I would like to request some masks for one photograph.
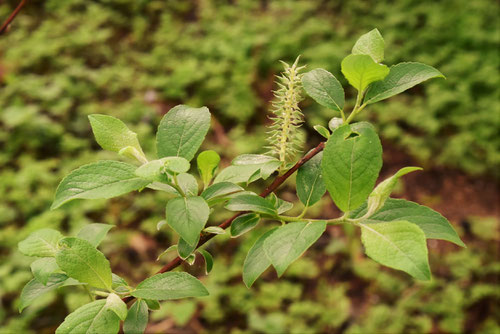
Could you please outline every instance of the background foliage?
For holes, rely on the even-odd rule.
[[[9,32],[0,38],[0,260],[0,324],[5,332],[52,332],[66,314],[86,301],[84,292],[52,294],[20,315],[16,312],[20,288],[30,278],[29,259],[16,252],[17,242],[41,227],[61,228],[71,234],[92,221],[117,225],[102,247],[117,273],[137,283],[160,265],[153,262],[159,252],[174,241],[167,232],[156,232],[156,223],[161,219],[165,200],[149,191],[109,201],[82,201],[48,212],[57,183],[71,170],[82,164],[111,157],[112,153],[97,152],[86,115],[99,112],[121,118],[138,133],[147,155],[153,153],[155,128],[163,114],[175,104],[208,105],[215,119],[208,147],[221,153],[227,162],[238,153],[259,153],[266,140],[263,125],[268,123],[268,108],[274,77],[281,67],[278,60],[293,61],[299,53],[309,69],[324,67],[341,79],[339,64],[359,35],[375,27],[383,33],[390,52],[385,56],[388,64],[411,60],[430,64],[446,74],[447,80],[436,80],[371,108],[363,115],[375,123],[388,145],[431,171],[427,184],[432,189],[442,175],[460,175],[450,183],[467,178],[460,170],[481,179],[482,175],[500,177],[500,101],[498,3],[486,0],[415,1],[257,1],[251,0],[147,1],[143,0],[59,1],[31,1],[15,21]],[[500,274],[497,195],[486,197],[480,209],[469,207],[470,214],[456,214],[465,200],[455,194],[439,192],[419,201],[439,208],[443,196],[456,199],[446,213],[460,230],[468,249],[433,241],[430,261],[435,280],[422,284],[363,259],[359,243],[348,241],[351,231],[334,228],[278,282],[271,272],[250,291],[242,284],[240,276],[244,255],[255,239],[250,234],[241,246],[227,238],[210,246],[216,259],[214,272],[205,281],[212,295],[205,299],[164,303],[150,331],[163,331],[178,327],[191,331],[248,332],[450,332],[498,332],[499,307],[498,278]],[[326,122],[335,115],[306,99],[303,105],[309,142],[319,141],[309,125]],[[0,5],[0,17],[6,17],[17,2],[11,1]],[[402,197],[418,196],[407,186],[401,188]],[[320,203],[315,206],[318,213],[334,210]],[[202,275],[201,260],[189,272]],[[462,197],[482,195],[461,189]],[[285,188],[282,197],[294,200]],[[385,158],[395,166],[393,154]],[[353,105],[352,94],[346,103]]]

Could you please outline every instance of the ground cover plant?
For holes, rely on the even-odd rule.
[[[210,149],[197,154],[210,126],[211,115],[207,107],[198,108],[182,105],[172,107],[159,123],[156,138],[157,159],[148,160],[135,133],[117,118],[99,114],[88,116],[96,141],[102,148],[131,159],[135,164],[112,160],[101,161],[85,165],[69,173],[59,185],[51,208],[55,210],[71,200],[109,198],[148,188],[167,194],[169,198],[165,206],[165,219],[158,223],[157,229],[170,228],[179,235],[178,243],[167,248],[159,257],[173,251],[179,255],[154,275],[133,286],[111,271],[110,263],[97,248],[112,226],[104,224],[92,224],[84,227],[74,236],[64,236],[55,229],[39,229],[18,245],[24,255],[39,257],[31,266],[34,277],[24,288],[21,294],[20,311],[28,306],[40,295],[61,287],[76,285],[87,291],[91,301],[68,315],[56,332],[118,332],[122,320],[124,333],[143,332],[148,322],[149,310],[159,309],[158,301],[207,296],[209,292],[199,280],[188,273],[170,271],[184,262],[193,265],[199,252],[204,259],[207,274],[211,271],[214,261],[210,253],[200,247],[216,235],[227,233],[236,238],[265,223],[282,222],[261,235],[250,249],[243,265],[243,282],[250,288],[262,273],[272,266],[280,277],[323,234],[328,225],[348,225],[361,229],[361,240],[367,255],[383,265],[403,271],[419,280],[431,280],[426,239],[439,239],[465,246],[449,222],[437,212],[413,202],[389,198],[399,178],[422,168],[407,166],[375,186],[382,164],[382,147],[374,127],[368,122],[356,122],[359,114],[366,113],[370,105],[389,98],[429,79],[444,77],[436,68],[417,62],[400,63],[389,67],[383,63],[385,44],[378,30],[374,29],[358,38],[351,52],[340,64],[341,72],[357,93],[356,103],[350,113],[345,108],[344,89],[332,73],[320,68],[308,71],[299,64],[299,58],[291,65],[284,63],[284,71],[278,79],[273,106],[273,124],[269,127],[267,153],[239,155],[229,166],[218,171],[220,156]],[[303,145],[299,129],[304,119],[299,105],[305,93],[321,105],[329,109],[334,117],[326,124],[313,127],[326,139],[299,159]],[[274,191],[296,172],[296,194],[304,208],[298,216],[284,215],[295,205],[278,197]],[[326,192],[343,214],[339,217],[320,219],[308,218],[308,209],[320,200]],[[239,212],[217,226],[206,226],[214,210],[225,210]],[[261,179],[266,180],[274,175],[274,179],[260,195],[248,188],[249,184]]]

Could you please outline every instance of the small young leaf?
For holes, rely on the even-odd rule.
[[[296,178],[297,194],[300,200],[306,207],[311,206],[320,200],[327,190],[323,180],[321,168],[321,163],[323,156],[323,152],[320,152],[315,156],[299,168],[297,174]]]
[[[190,164],[188,160],[182,157],[165,157],[167,158],[160,159],[163,163],[163,164],[167,171],[178,174],[188,172],[190,168]]]
[[[394,175],[378,184],[376,188],[372,191],[368,198],[368,211],[367,216],[370,216],[384,206],[385,201],[388,199],[393,190],[396,185],[399,178],[411,172],[418,170],[423,170],[419,167],[406,167],[401,169]]]
[[[151,299],[144,299],[147,305],[150,310],[158,310],[162,307],[161,306],[159,302],[159,301]]]
[[[62,180],[57,189],[54,201],[50,209],[55,209],[69,201],[75,199],[105,199],[114,197],[136,190],[140,189],[148,185],[150,181],[140,178],[135,175],[135,166],[126,163],[115,161],[101,161],[85,165],[73,171]]]
[[[110,229],[115,226],[108,224],[104,224],[94,223],[85,226],[78,232],[77,237],[80,239],[86,240],[91,243],[94,247],[98,246],[106,236]]]
[[[372,83],[376,81],[382,80],[389,74],[389,68],[385,65],[376,63],[370,56],[366,55],[352,55],[345,57],[341,64],[341,70],[344,75],[351,85],[359,91],[362,92]]]
[[[111,151],[117,152],[129,146],[134,148],[143,155],[144,154],[137,139],[137,134],[133,132],[120,120],[111,116],[99,114],[94,114],[88,116],[93,132],[97,142],[103,149]]]
[[[274,205],[279,215],[280,214],[285,213],[293,208],[293,203],[289,202],[279,198],[277,198],[276,202]]]
[[[323,126],[319,125],[315,125],[313,128],[322,136],[327,139],[329,138],[330,134],[329,130],[327,129]]]
[[[164,159],[160,159],[156,160],[153,160],[146,163],[138,167],[135,171],[135,175],[141,178],[152,181],[161,181],[163,177],[161,172],[163,167],[164,167]]]
[[[220,156],[215,151],[211,150],[207,150],[200,153],[197,158],[197,164],[199,173],[206,188],[208,186],[219,164],[220,160]]]
[[[36,299],[42,295],[49,292],[54,290],[63,285],[68,278],[66,275],[57,273],[50,275],[45,285],[35,279],[33,279],[26,284],[21,292],[19,308],[19,312],[23,312],[21,311],[28,306]]]
[[[126,319],[128,310],[127,311],[127,306],[116,293],[112,293],[110,294],[109,294],[106,300],[106,304],[105,307],[110,310],[112,311],[123,321]]]
[[[382,147],[379,139],[373,127],[369,123],[363,122],[350,125],[346,124],[334,130],[324,149],[322,163],[322,174],[326,187],[335,203],[342,211],[347,212],[355,209],[361,205],[366,199],[373,188],[382,165]]]
[[[466,247],[462,241],[446,218],[437,212],[429,208],[410,201],[389,198],[381,209],[367,219],[363,221],[367,223],[386,222],[402,220],[411,222],[419,227],[424,231],[426,238],[433,239],[439,239],[449,241],[454,243],[462,247]],[[367,209],[366,204],[351,213],[351,218],[360,218],[366,215]]]
[[[29,256],[48,257],[54,257],[57,251],[58,247],[57,245],[59,240],[63,237],[61,233],[56,230],[50,229],[42,229],[32,233],[23,241],[19,242],[18,247],[19,251],[25,255]]]
[[[230,199],[226,205],[225,208],[231,211],[251,211],[262,214],[273,216],[277,215],[277,211],[271,202],[261,197],[256,195],[246,194],[242,194]]]
[[[398,94],[416,85],[432,78],[444,78],[444,75],[433,67],[421,63],[411,62],[406,63],[402,63],[392,66],[389,73],[384,80],[373,84],[368,90],[364,100],[366,104],[371,104],[388,98]]]
[[[340,82],[336,79],[334,75],[323,69],[319,68],[311,71],[303,75],[302,80],[303,87],[307,94],[313,98],[319,104],[335,111],[339,111],[343,110],[345,100],[344,91]]]
[[[325,230],[326,228],[326,222],[293,222],[278,228],[264,241],[264,250],[266,255],[276,270],[279,277],[283,274],[290,264],[294,262],[298,258],[315,242],[316,242]]]
[[[201,197],[184,197],[180,198],[174,198],[167,203],[166,210],[166,218],[168,225],[178,233],[187,243],[191,245],[195,244],[209,217],[210,210],[205,200]]]
[[[59,269],[54,257],[43,257],[45,258],[40,258],[34,261],[31,265],[31,270],[36,280],[45,285],[47,284],[49,278],[55,271]]]
[[[207,251],[203,249],[200,249],[199,252],[203,257],[205,261],[205,271],[207,275],[209,274],[213,267],[213,258],[211,254]]]
[[[374,29],[369,32],[361,36],[357,41],[354,46],[352,50],[352,54],[360,54],[369,55],[375,62],[379,63],[384,60],[384,54],[385,42],[383,38],[378,29]]]
[[[120,286],[129,286],[127,282],[121,277],[113,273],[112,274],[112,288],[114,289]]]
[[[104,333],[109,334],[118,333],[120,325],[120,318],[110,309],[106,306],[107,300],[101,299],[82,306],[66,317],[63,323],[56,329],[56,334],[88,333]]]
[[[158,300],[167,300],[191,297],[198,297],[207,296],[209,293],[199,280],[185,272],[165,272],[167,273],[158,274],[146,279],[140,283],[132,294],[134,297]]]
[[[123,328],[124,334],[143,334],[147,326],[149,316],[148,307],[147,303],[144,300],[140,299],[135,301],[128,311],[127,317],[123,324]]]
[[[215,234],[217,235],[224,234],[227,232],[224,229],[218,226],[209,226],[204,229],[203,232],[211,234]]]
[[[249,251],[245,259],[243,267],[243,280],[248,289],[250,288],[259,276],[271,265],[271,261],[269,259],[266,255],[264,249],[264,242],[271,234],[277,230],[277,228],[273,228],[261,236],[255,243]]]
[[[185,260],[188,265],[192,266],[195,262],[196,258],[195,254],[190,254]]]
[[[72,237],[66,237],[59,242],[60,248],[56,255],[56,261],[59,267],[69,276],[83,283],[87,283],[93,287],[111,290],[112,282],[110,263],[100,251],[96,250],[92,244],[85,240]]]
[[[339,127],[344,123],[343,119],[338,117],[335,117],[331,118],[328,124],[329,129],[332,131],[333,131]]]
[[[239,216],[232,221],[230,229],[231,237],[234,238],[238,237],[254,228],[260,220],[260,215],[253,213],[248,213]]]
[[[196,179],[193,175],[186,173],[182,173],[178,175],[177,176],[177,181],[179,186],[182,190],[186,196],[197,196],[198,192],[198,183]]]
[[[165,250],[161,253],[159,254],[156,260],[157,261],[164,255],[170,252],[170,251],[177,250],[178,246],[179,245],[171,245]],[[183,243],[185,243],[187,246],[187,242],[186,244],[184,240]],[[183,239],[181,238],[180,238],[179,241]],[[191,245],[190,247],[192,247]]]
[[[195,108],[184,105],[178,105],[170,110],[162,119],[159,126],[156,138],[157,142],[157,150],[159,158],[174,156],[179,156],[191,161],[204,139],[208,131],[210,124],[210,113],[207,107]]]
[[[198,240],[194,243],[191,245],[187,243],[184,239],[180,238],[179,239],[177,247],[178,254],[181,259],[186,260],[195,250],[198,244],[199,240],[200,234],[198,234]]]
[[[233,183],[227,182],[219,182],[221,183],[216,183],[210,186],[203,191],[201,195],[207,202],[211,206],[219,202],[222,202],[230,198],[227,196],[244,190],[243,188]]]
[[[420,280],[430,280],[431,276],[427,257],[428,255],[426,241],[424,233],[417,225],[406,221],[392,221],[379,223],[359,224],[361,227],[361,238],[367,255],[374,260],[386,266],[403,271]]]
[[[232,161],[232,165],[238,166],[239,165],[259,165],[275,161],[280,161],[274,157],[266,155],[258,154],[244,154],[237,157]]]

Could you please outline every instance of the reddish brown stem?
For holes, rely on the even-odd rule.
[[[263,197],[267,196],[273,192],[287,180],[294,172],[317,154],[323,150],[326,143],[322,142],[303,157],[291,168],[284,174],[276,178],[259,196]],[[158,274],[170,271],[181,265],[183,261],[180,257],[177,257],[171,261],[161,268],[156,274]],[[234,219],[243,214],[245,212],[239,212],[230,218],[221,223],[218,227],[225,229],[229,227]],[[196,249],[200,247],[213,238],[217,234],[206,234],[201,237]],[[128,297],[123,299],[126,303],[134,298],[132,297]]]
[[[9,25],[14,19],[19,12],[25,4],[27,0],[21,0],[21,1],[19,4],[7,19],[2,25],[0,28],[0,35],[2,35],[7,29]]]

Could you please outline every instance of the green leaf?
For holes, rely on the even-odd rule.
[[[150,181],[139,178],[135,174],[136,167],[126,163],[115,161],[101,161],[85,165],[73,171],[62,180],[57,189],[54,201],[50,209],[57,208],[69,201],[76,199],[105,199],[114,197],[136,190],[140,189],[148,185]]]
[[[219,182],[221,183],[216,183],[210,186],[203,191],[201,195],[207,202],[211,206],[219,202],[223,202],[229,198],[228,195],[236,193],[244,190],[243,188],[233,183],[229,182]]]
[[[207,150],[200,153],[197,158],[197,164],[199,173],[205,186],[208,186],[220,162],[220,156],[215,151],[211,150]]]
[[[379,63],[384,60],[384,54],[385,42],[383,38],[378,29],[374,29],[369,32],[361,36],[357,41],[354,46],[352,50],[352,54],[357,55],[359,54],[364,55],[369,55],[375,62]]]
[[[72,237],[68,237],[63,239],[59,242],[60,248],[56,255],[56,261],[59,267],[69,276],[83,283],[87,283],[93,287],[111,290],[112,282],[110,263],[100,251],[96,250],[92,244],[85,240]]]
[[[188,172],[190,168],[190,164],[188,160],[182,157],[168,157],[161,159],[162,162],[167,171],[178,174]]]
[[[112,288],[115,289],[121,286],[123,287],[123,286],[127,287],[129,286],[127,282],[121,277],[113,273],[112,274]]]
[[[350,125],[346,124],[334,130],[324,149],[322,164],[322,174],[326,187],[335,203],[342,211],[347,212],[355,209],[361,205],[367,198],[374,186],[382,165],[382,147],[379,139],[373,127],[369,123],[363,122]]]
[[[277,211],[271,202],[261,197],[256,195],[246,194],[242,194],[230,199],[226,205],[225,208],[231,211],[251,211],[262,214],[273,216],[277,216]]]
[[[150,310],[158,310],[162,307],[161,306],[159,302],[160,301],[150,299],[144,299],[147,305]]]
[[[165,158],[163,159],[153,160],[146,163],[138,167],[135,171],[135,175],[141,178],[146,179],[152,181],[162,181],[164,176],[162,174],[162,170],[164,167]]]
[[[135,148],[140,154],[144,155],[137,138],[137,134],[133,132],[120,120],[114,117],[100,114],[94,114],[88,116],[93,132],[97,142],[103,149],[111,151],[117,152],[129,146]]]
[[[205,233],[220,235],[220,234],[224,234],[227,232],[224,229],[218,226],[208,226],[210,227],[206,227],[203,231]]]
[[[344,75],[351,85],[359,91],[362,92],[372,83],[376,81],[382,80],[389,74],[389,69],[386,65],[378,64],[368,55],[350,55],[345,57],[341,64],[341,70]]]
[[[326,222],[293,222],[280,227],[264,240],[264,250],[266,255],[276,270],[280,278],[288,267],[288,266],[303,254],[310,246],[315,243],[326,229]]]
[[[22,310],[31,304],[35,300],[42,295],[49,292],[54,290],[63,285],[68,278],[65,274],[57,274],[51,274],[45,285],[35,279],[33,279],[26,284],[21,292],[19,308],[19,312],[22,312]]]
[[[182,173],[178,175],[177,174],[177,179],[178,185],[182,190],[186,196],[197,196],[198,192],[198,183],[196,179],[193,175],[186,173]]]
[[[242,154],[244,155],[237,156],[232,162],[233,165],[259,165],[275,161],[280,161],[274,157],[268,155],[256,154]]]
[[[323,152],[320,152],[315,156],[299,168],[297,173],[296,180],[297,194],[301,202],[307,207],[312,205],[319,201],[326,192],[326,187],[323,181],[321,167],[321,163],[323,156]]]
[[[190,254],[186,260],[185,260],[188,265],[192,266],[195,262],[196,258],[195,254],[191,254],[191,256]]]
[[[44,258],[40,258],[34,261],[31,265],[31,270],[36,280],[45,285],[46,285],[51,275],[57,270],[60,270],[55,260],[55,258],[51,257],[46,257]]]
[[[63,323],[56,329],[56,334],[91,333],[104,333],[109,334],[118,333],[120,325],[120,318],[110,309],[106,306],[107,300],[101,299],[82,306],[66,317]]]
[[[327,129],[323,126],[319,125],[315,125],[313,128],[322,136],[327,139],[329,138],[330,134],[329,130]]]
[[[178,245],[171,245],[159,255],[158,256],[156,260],[157,261],[164,255],[170,252],[171,251],[176,250],[178,249]],[[187,245],[187,244],[184,240],[183,243]],[[180,238],[179,241],[183,239],[181,238]],[[189,246],[192,247],[194,246]]]
[[[113,293],[110,293],[106,299],[106,303],[105,307],[110,310],[112,311],[123,321],[126,319],[128,310],[127,311],[127,306],[117,294]]]
[[[140,299],[135,301],[133,305],[129,309],[128,313],[123,325],[123,329],[125,334],[143,334],[147,326],[149,315],[147,303],[144,300]]]
[[[198,297],[207,296],[209,293],[200,281],[194,277],[184,272],[168,272],[166,273],[158,274],[148,278],[140,283],[132,294],[134,297],[158,300],[167,300],[191,297]]]
[[[199,235],[203,229],[209,217],[210,210],[205,200],[201,197],[184,197],[180,198],[174,198],[167,203],[166,210],[166,218],[168,225],[178,233],[188,244],[193,245],[197,242]]]
[[[267,232],[262,235],[255,243],[249,251],[245,259],[243,267],[243,280],[246,286],[250,288],[256,280],[271,264],[271,262],[267,256],[264,250],[264,242],[272,233],[279,228],[273,228]]]
[[[339,127],[344,123],[343,119],[338,117],[335,117],[331,118],[328,124],[329,129],[332,131],[333,131]]]
[[[58,249],[57,245],[59,240],[63,237],[61,233],[55,230],[51,229],[42,229],[32,233],[23,241],[19,242],[18,247],[19,251],[25,255],[29,256],[46,257],[54,257]]]
[[[392,221],[369,224],[359,224],[361,228],[361,238],[367,255],[374,260],[386,266],[403,271],[420,280],[430,280],[431,276],[427,257],[428,255],[426,241],[424,233],[417,225],[406,221]]]
[[[452,242],[460,246],[465,247],[465,245],[447,219],[437,212],[429,208],[410,201],[389,198],[385,203],[385,205],[373,215],[363,221],[367,223],[388,222],[401,220],[408,221],[418,226],[424,231],[426,238],[444,240]],[[366,204],[352,213],[351,218],[361,218],[366,214],[367,208]]]
[[[207,275],[209,274],[213,267],[213,258],[211,254],[207,251],[203,249],[199,250],[199,252],[203,257],[205,261],[205,271]]]
[[[77,233],[77,238],[85,240],[92,244],[95,248],[99,245],[106,236],[110,229],[115,226],[108,224],[104,224],[94,223],[85,226]]]
[[[271,156],[254,154],[245,154],[237,157],[232,161],[233,165],[223,169],[215,179],[213,183],[225,182],[240,183],[244,182],[249,183],[253,182],[261,178],[265,180],[275,171],[278,169],[281,164],[279,160]]]
[[[179,239],[177,247],[178,254],[181,259],[186,260],[195,250],[198,244],[199,240],[200,234],[198,234],[198,240],[194,243],[191,245],[187,243],[184,239],[180,238]]]
[[[157,142],[157,150],[159,158],[174,156],[178,156],[183,157],[190,161],[198,150],[206,135],[210,126],[210,113],[207,107],[195,108],[184,105],[178,105],[168,111],[161,121],[158,130],[156,138]]]
[[[366,104],[371,104],[388,98],[398,94],[418,84],[430,79],[440,77],[445,78],[443,74],[433,67],[421,63],[411,62],[402,63],[392,66],[389,73],[384,80],[373,84],[368,90],[364,100]]]
[[[345,100],[344,91],[340,82],[336,79],[334,75],[323,69],[319,68],[311,71],[303,75],[302,80],[303,87],[307,94],[313,98],[319,104],[335,111],[339,111],[343,110]]]
[[[406,167],[401,169],[394,175],[378,184],[376,188],[372,191],[368,198],[368,211],[367,216],[370,216],[384,206],[385,201],[388,199],[393,190],[396,185],[399,178],[411,172],[418,170],[423,170],[419,167]]]
[[[231,224],[230,231],[231,237],[235,238],[238,237],[254,228],[260,220],[260,215],[253,213],[248,213],[239,216],[233,220]]]

